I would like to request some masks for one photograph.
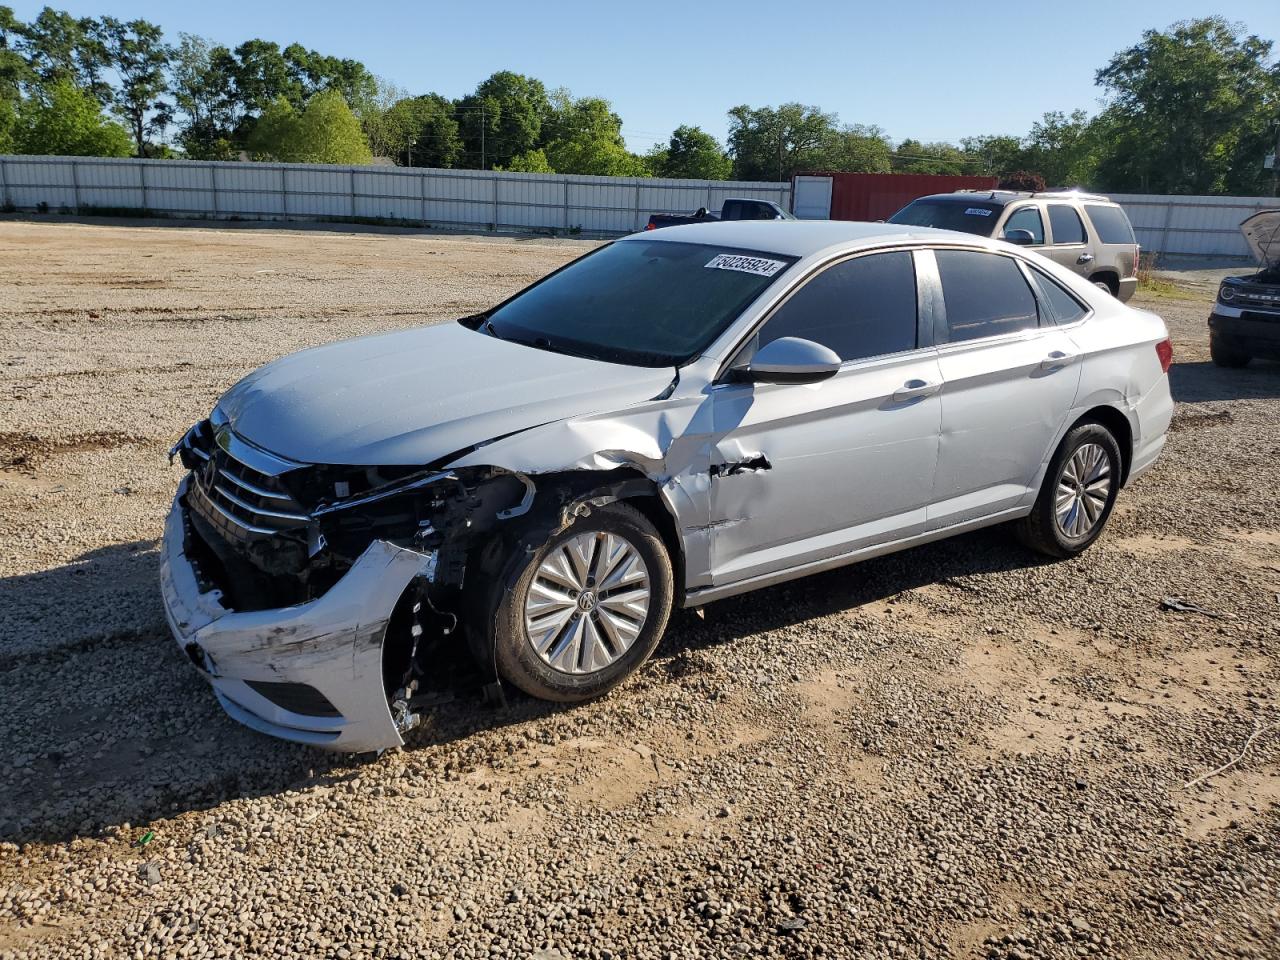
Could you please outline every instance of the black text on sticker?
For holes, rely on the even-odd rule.
[[[783,261],[741,255],[721,254],[715,257],[704,266],[707,268],[739,271],[764,276],[772,276],[786,265]]]

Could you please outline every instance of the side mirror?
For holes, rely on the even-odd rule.
[[[825,379],[835,374],[841,366],[841,359],[834,351],[813,341],[794,337],[785,337],[773,341],[760,348],[749,361],[733,369],[751,381],[769,383],[811,383]]]
[[[1035,242],[1035,238],[1031,231],[1024,229],[1018,229],[1014,229],[1004,231],[1003,238],[1005,241],[1016,245],[1033,245]]]

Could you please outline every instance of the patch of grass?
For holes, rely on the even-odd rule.
[[[1140,276],[1137,290],[1138,294],[1158,299],[1175,300],[1202,300],[1211,295],[1201,288],[1188,286],[1169,280],[1148,275],[1145,279]]]

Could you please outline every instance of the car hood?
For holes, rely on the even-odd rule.
[[[1258,263],[1265,268],[1280,260],[1280,209],[1260,211],[1244,220],[1240,225],[1240,230]]]
[[[555,420],[616,409],[654,398],[672,382],[675,369],[631,367],[565,355],[504,341],[454,322],[338,342],[295,353],[262,367],[239,382],[217,404],[237,435],[275,454],[298,462],[353,465],[424,465],[483,442]]]

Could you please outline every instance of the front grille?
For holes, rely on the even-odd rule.
[[[1241,319],[1259,322],[1263,322],[1276,324],[1280,324],[1280,312],[1274,313],[1265,313],[1246,309],[1241,311]]]
[[[229,538],[240,540],[270,537],[287,532],[303,535],[311,519],[281,481],[281,475],[302,466],[284,460],[250,445],[231,434],[224,427],[213,443],[189,442],[187,447],[195,456],[192,461],[192,480],[188,498],[192,508]]]

